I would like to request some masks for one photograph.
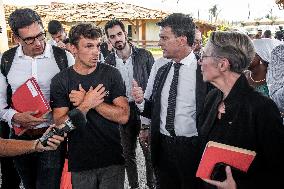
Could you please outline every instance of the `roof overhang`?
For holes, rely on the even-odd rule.
[[[284,0],[275,0],[275,3],[278,5],[279,9],[283,10],[284,8]]]

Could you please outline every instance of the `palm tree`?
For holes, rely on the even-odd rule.
[[[211,23],[212,21],[212,19],[215,18],[214,22],[215,21],[216,23],[219,14],[221,10],[218,10],[217,4],[213,5],[213,7],[209,9],[209,16]]]

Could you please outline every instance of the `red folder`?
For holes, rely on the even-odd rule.
[[[256,153],[253,151],[248,150],[232,146],[211,141],[209,141],[206,146],[204,151],[197,171],[196,176],[205,179],[210,179],[210,176],[216,163],[222,162],[232,166],[242,171],[247,172],[247,171],[255,157]]]
[[[36,117],[40,117],[46,114],[51,111],[50,105],[49,104],[42,93],[39,86],[34,77],[33,77],[29,79],[16,90],[12,96],[12,105],[15,110],[19,112],[34,111],[39,110],[38,114],[34,115]],[[16,135],[20,135],[24,133],[27,129],[22,127],[18,127],[14,126],[15,133]]]

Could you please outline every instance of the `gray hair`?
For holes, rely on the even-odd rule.
[[[209,45],[212,49],[211,48],[212,52],[211,52],[213,56],[222,57],[226,58],[229,61],[230,65],[230,71],[238,73],[242,73],[248,66],[253,59],[255,54],[255,52],[254,47],[249,37],[246,35],[242,33],[238,32],[226,32],[216,31],[211,33],[209,40]]]

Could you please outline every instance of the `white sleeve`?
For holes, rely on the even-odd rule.
[[[12,127],[12,125],[11,121],[15,113],[17,113],[18,112],[11,108],[9,109],[4,109],[8,106],[7,101],[7,84],[5,76],[1,73],[0,74],[0,107],[0,120],[2,120],[8,122],[9,126]]]
[[[151,70],[150,75],[148,79],[148,81],[144,94],[144,99],[145,99],[149,100],[152,94],[152,91],[155,78],[157,71],[157,65],[158,64],[154,63]],[[144,108],[145,101],[143,99],[143,102],[139,104],[137,102],[136,105],[140,111],[141,112],[143,112]]]
[[[67,58],[68,64],[69,67],[75,64],[75,60],[74,57],[69,51],[65,50]]]
[[[156,61],[155,62],[152,67],[148,81],[147,86],[144,93],[144,99],[145,99],[149,100],[152,94],[153,87],[156,75],[159,68],[165,64],[167,60],[163,58],[161,58]],[[140,115],[141,123],[147,125],[151,124],[151,120],[145,117],[141,116]],[[136,104],[140,111],[142,112],[144,110],[144,106],[145,102],[144,100],[141,104]]]

